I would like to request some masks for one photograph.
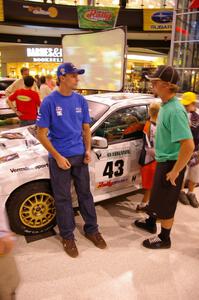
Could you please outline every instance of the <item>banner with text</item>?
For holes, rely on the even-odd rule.
[[[78,20],[79,26],[80,28],[97,29],[110,29],[114,27],[116,23],[118,15],[119,9],[120,8],[106,7],[100,7],[82,6],[78,6],[77,10],[78,12]]]
[[[143,30],[146,31],[170,31],[172,30],[173,10],[171,9],[144,9],[143,12]]]

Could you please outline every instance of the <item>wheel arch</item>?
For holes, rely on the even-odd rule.
[[[11,192],[5,203],[5,207],[7,211],[7,207],[8,207],[11,200],[14,194],[18,192],[21,188],[24,188],[31,183],[32,185],[32,183],[45,182],[49,183],[51,187],[50,179],[44,178],[43,179],[39,179],[31,181],[29,181],[19,186]]]

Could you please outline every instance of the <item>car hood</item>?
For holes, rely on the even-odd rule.
[[[29,126],[25,127],[22,127],[0,132],[0,164],[1,164],[8,161],[20,158],[21,154],[25,152],[31,152],[29,151],[40,147],[41,149],[41,145],[35,136],[35,126]]]

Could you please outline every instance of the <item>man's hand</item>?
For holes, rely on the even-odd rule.
[[[62,169],[65,170],[69,169],[71,166],[71,165],[67,158],[64,157],[60,155],[58,158],[56,158],[57,165]]]
[[[14,235],[10,233],[5,236],[1,238],[0,239],[0,255],[4,255],[10,252],[12,249],[14,245]]]
[[[172,182],[170,183],[174,186],[176,186],[176,183],[175,182],[178,176],[179,176],[179,172],[177,172],[173,170],[170,171],[170,172],[166,174],[166,180]]]
[[[87,151],[85,152],[84,161],[83,160],[84,164],[89,164],[91,161],[91,155],[90,151]]]

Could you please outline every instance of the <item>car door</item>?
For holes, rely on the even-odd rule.
[[[140,166],[137,164],[142,146],[143,128],[148,116],[146,105],[141,105],[139,106],[134,106],[122,108],[115,111],[105,119],[101,125],[97,128],[93,134],[95,136],[100,136],[106,138],[108,142],[108,149],[101,149],[93,148],[92,155],[93,155],[92,162],[93,160],[92,169],[93,167],[92,175],[92,189],[95,196],[103,195],[103,197],[108,198],[108,193],[115,194],[113,195],[121,194],[121,191],[131,188],[134,189],[140,182]]]

